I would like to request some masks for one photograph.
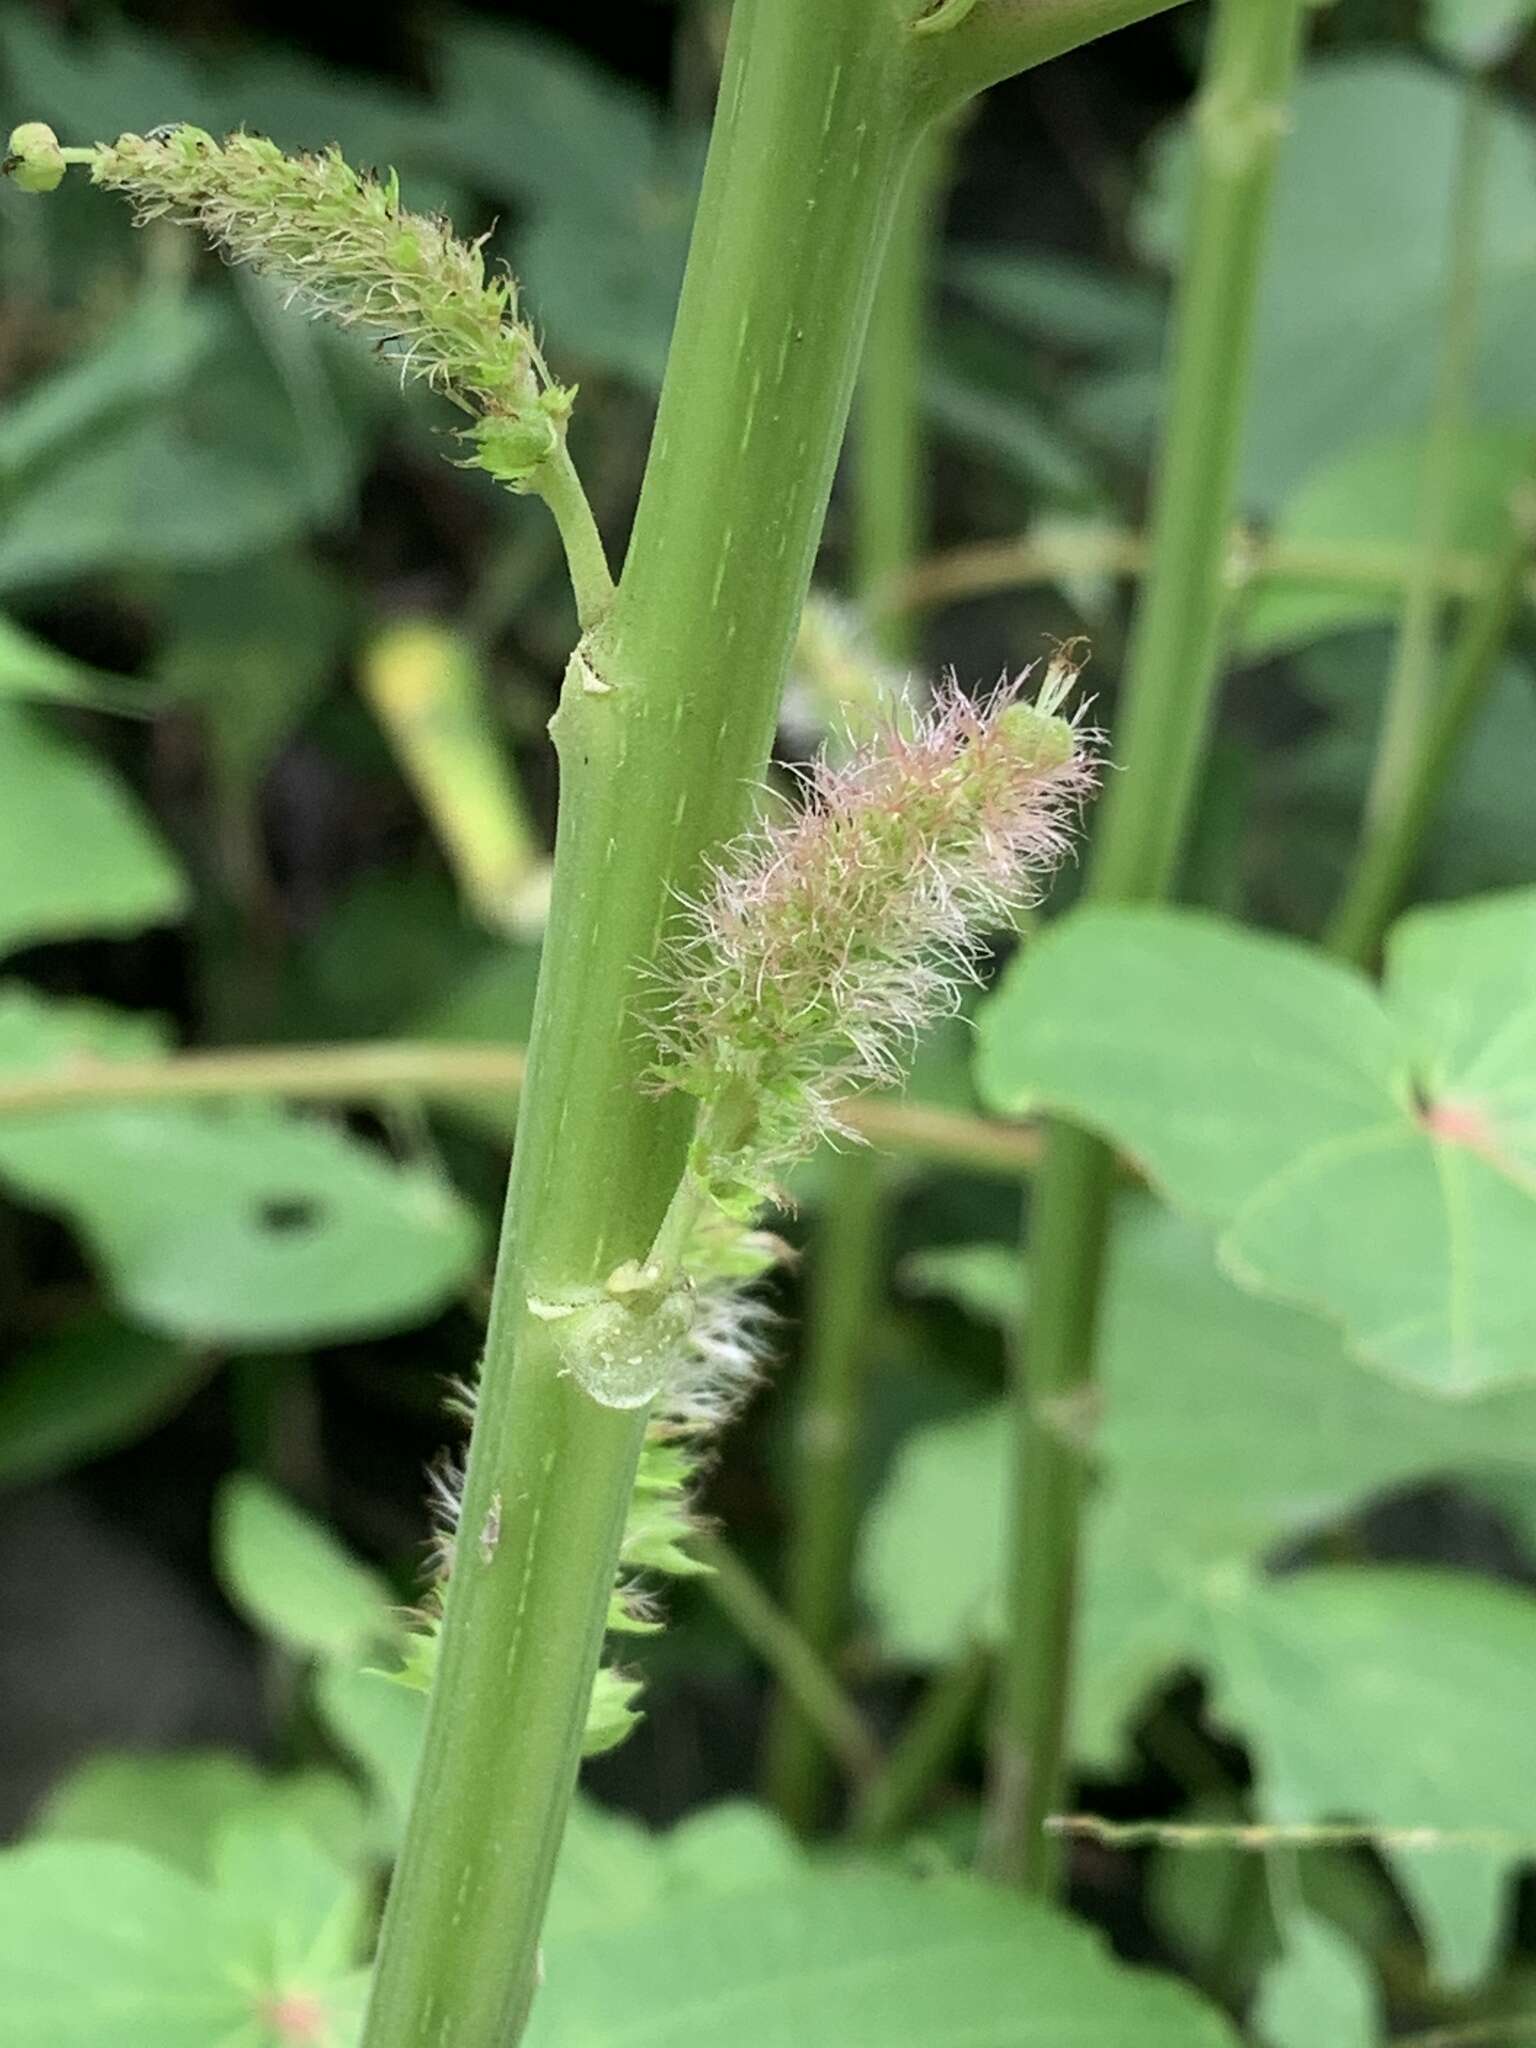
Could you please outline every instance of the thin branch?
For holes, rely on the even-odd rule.
[[[378,1041],[354,1044],[186,1052],[133,1060],[76,1059],[47,1069],[0,1076],[0,1118],[120,1104],[267,1095],[293,1101],[367,1101],[402,1096],[446,1100],[478,1096],[516,1098],[527,1067],[522,1047],[495,1043]],[[1039,1153],[1035,1129],[937,1109],[920,1103],[865,1097],[844,1105],[840,1115],[856,1134],[874,1145],[932,1163],[1012,1178],[1030,1171]]]
[[[988,87],[1105,34],[1170,10],[1179,0],[978,0],[970,8],[945,3],[926,10],[915,20],[913,40],[922,97],[935,113],[958,105]]]
[[[849,1779],[858,1786],[871,1779],[881,1763],[879,1747],[867,1718],[843,1690],[829,1666],[743,1562],[718,1536],[696,1536],[691,1546],[699,1560],[710,1568],[704,1587],[791,1698]]]
[[[1126,580],[1138,578],[1147,567],[1147,536],[1134,530],[1106,527],[1072,531],[1040,530],[1015,537],[966,544],[931,555],[875,595],[871,608],[878,616],[924,610],[975,597],[1085,575],[1104,575]],[[1236,595],[1270,583],[1320,583],[1369,594],[1399,595],[1415,573],[1416,553],[1411,547],[1386,543],[1314,543],[1263,538],[1239,526],[1230,535],[1222,574],[1227,589]],[[1440,560],[1441,587],[1449,596],[1464,598],[1482,597],[1498,578],[1500,565],[1494,555],[1455,551]],[[1536,598],[1536,586],[1526,579],[1525,597]]]

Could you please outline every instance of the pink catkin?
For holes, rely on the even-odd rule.
[[[709,1100],[734,1077],[764,1103],[753,1146],[783,1159],[837,1126],[834,1103],[855,1088],[897,1079],[904,1054],[923,1027],[955,1006],[990,933],[1011,924],[1070,848],[1076,816],[1095,779],[1095,735],[1058,713],[1077,669],[1060,657],[1032,706],[1021,675],[977,703],[949,678],[914,731],[888,731],[841,762],[821,761],[804,776],[804,807],[761,824],[726,851],[705,900],[690,907],[664,973],[669,995],[658,1031],[661,1078]]]

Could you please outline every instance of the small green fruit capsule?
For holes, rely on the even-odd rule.
[[[65,175],[66,161],[57,136],[50,126],[40,122],[29,122],[16,127],[10,135],[3,169],[19,189],[31,193],[42,194],[56,190]]]
[[[1069,720],[1040,709],[1034,705],[1020,703],[1009,707],[999,717],[999,727],[1019,757],[1045,773],[1061,768],[1071,761],[1077,749],[1077,736]]]
[[[545,413],[533,409],[521,415],[492,417],[479,423],[470,433],[477,446],[476,462],[492,476],[515,486],[526,482],[557,450],[560,438],[558,429]]]

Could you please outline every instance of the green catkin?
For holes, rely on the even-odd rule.
[[[471,461],[515,489],[526,489],[560,449],[575,392],[552,382],[530,328],[520,319],[516,283],[505,272],[487,272],[482,239],[464,241],[442,220],[402,208],[396,174],[376,176],[353,169],[335,149],[290,156],[263,137],[239,132],[220,141],[198,127],[180,125],[84,150],[64,151],[44,124],[28,123],[12,133],[7,166],[14,180],[32,192],[54,189],[69,161],[83,161],[94,184],[129,197],[139,224],[163,217],[202,231],[230,259],[276,278],[312,313],[386,336],[401,378],[423,380],[471,418],[461,437],[472,447]]]

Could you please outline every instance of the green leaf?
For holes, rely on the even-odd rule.
[[[642,1920],[681,1901],[755,1890],[797,1877],[806,1866],[805,1854],[774,1815],[745,1801],[727,1801],[693,1814],[662,1835],[578,1795],[569,1813],[544,1930],[546,1940]]]
[[[0,953],[45,940],[135,931],[180,917],[186,907],[186,889],[179,869],[122,785],[80,745],[69,742],[23,708],[0,698]]]
[[[354,1940],[363,1897],[301,1833],[239,1830],[216,1851],[218,1881],[211,1888],[135,1849],[104,1843],[41,1842],[0,1854],[0,2029],[31,2048],[291,2048],[300,2015],[313,2048],[348,2048],[355,2039],[358,1989],[354,1972],[339,1961]]]
[[[339,1747],[358,1764],[372,1793],[375,1835],[382,1847],[393,1849],[401,1838],[425,1725],[427,1694],[397,1682],[380,1671],[335,1661],[320,1664],[313,1679],[313,1696],[318,1713]]]
[[[774,1813],[744,1800],[726,1800],[693,1813],[672,1828],[665,1838],[668,1885],[673,1896],[720,1895],[761,1888],[797,1877],[807,1864],[804,1850]]]
[[[1326,1921],[1303,1911],[1286,1916],[1283,1955],[1265,1973],[1253,2017],[1253,2028],[1269,2048],[1314,2048],[1325,2041],[1329,2048],[1374,2048],[1379,2038],[1375,1987],[1366,1961],[1350,1941]]]
[[[1076,1748],[1100,1767],[1114,1763],[1120,1729],[1152,1685],[1201,1650],[1203,1588],[1345,1517],[1368,1499],[1429,1478],[1498,1466],[1511,1473],[1536,1473],[1536,1390],[1509,1388],[1451,1404],[1357,1368],[1327,1323],[1242,1292],[1218,1272],[1206,1240],[1191,1224],[1141,1203],[1116,1226],[1101,1323],[1101,1422],[1092,1447],[1098,1478],[1087,1527]],[[970,1639],[998,1634],[1010,1416],[999,1406],[916,1431],[907,1441],[866,1521],[859,1566],[860,1584],[890,1655],[923,1665],[959,1656]]]
[[[1385,632],[1365,632],[1334,639],[1310,650],[1296,665],[1297,680],[1307,696],[1326,710],[1330,722],[1290,750],[1269,752],[1264,761],[1262,844],[1255,849],[1271,878],[1287,924],[1319,925],[1338,896],[1357,837],[1392,651]],[[1531,872],[1528,760],[1536,756],[1536,676],[1518,660],[1505,660],[1475,718],[1461,733],[1445,794],[1420,847],[1417,892],[1430,899],[1452,899],[1528,883]]]
[[[1432,44],[1451,62],[1474,69],[1491,69],[1511,55],[1536,15],[1536,0],[1427,0],[1426,30]]]
[[[1221,1263],[1246,1286],[1336,1317],[1365,1361],[1404,1381],[1455,1396],[1536,1373],[1536,1296],[1529,1284],[1536,1181],[1536,890],[1405,917],[1390,938],[1382,997],[1357,974],[1294,943],[1254,934],[1205,916],[1172,910],[1089,909],[1063,921],[1017,960],[981,1023],[980,1083],[992,1107],[1010,1113],[1046,1106],[1101,1131],[1134,1156],[1179,1205],[1218,1227]]]
[[[85,1107],[0,1120],[0,1175],[23,1198],[68,1216],[84,1234],[126,1312],[163,1333],[197,1342],[249,1348],[329,1340],[426,1320],[457,1292],[476,1257],[479,1232],[473,1218],[436,1174],[424,1167],[399,1167],[337,1128],[250,1102],[225,1111],[164,1104]],[[81,1058],[134,1057],[156,1049],[156,1035],[144,1023],[84,1004],[51,1003],[16,985],[0,992],[0,1073],[45,1072]]]
[[[807,1873],[769,1888],[687,1901],[623,1927],[572,1932],[546,1943],[544,1982],[527,2037],[530,2048],[689,2048],[703,2040],[729,2039],[735,2048],[774,2048],[796,2041],[837,2044],[839,2048],[1114,2048],[1232,2048],[1235,2038],[1223,2019],[1181,1986],[1113,1962],[1093,1933],[1045,1907],[961,1878],[918,1880],[896,1875]]]
[[[1029,1298],[1025,1268],[1016,1248],[995,1242],[932,1247],[910,1255],[902,1264],[901,1277],[906,1286],[918,1292],[950,1297],[975,1318],[1011,1331],[1021,1324]]]
[[[133,680],[96,669],[65,654],[4,616],[0,616],[0,699],[7,698],[82,705],[137,714],[145,708],[144,692]]]
[[[179,286],[149,287],[88,349],[11,402],[0,424],[0,472],[12,479],[34,465],[59,459],[63,450],[95,440],[113,421],[180,394],[201,370],[218,337],[221,326],[210,303],[188,294]]]
[[[196,376],[156,406],[129,411],[18,480],[0,535],[0,593],[56,586],[85,576],[213,567],[275,546],[341,510],[351,479],[352,454],[333,445],[330,462],[318,463],[319,444],[313,422],[303,417],[288,386],[253,338],[229,313],[222,318],[220,343]]]
[[[357,1791],[338,1774],[314,1769],[275,1777],[259,1770],[246,1757],[218,1752],[180,1752],[173,1755],[97,1754],[54,1786],[31,1831],[48,1838],[115,1843],[140,1850],[201,1880],[212,1876],[215,1840],[227,1824],[237,1818],[284,1830],[297,1825],[339,1865],[351,1869],[362,1862],[363,1816]]]
[[[97,1314],[21,1352],[0,1380],[0,1487],[51,1476],[142,1436],[178,1407],[207,1376],[211,1364],[182,1346]]]
[[[1233,1580],[1226,1597],[1209,1601],[1209,1658],[1216,1682],[1212,1708],[1251,1748],[1261,1809],[1276,1823],[1355,1819],[1385,1830],[1487,1831],[1490,1840],[1464,1846],[1413,1847],[1386,1836],[1380,1848],[1425,1931],[1434,1968],[1449,1983],[1476,1981],[1494,1961],[1511,1879],[1536,1840],[1536,1775],[1530,1768],[1530,1672],[1536,1668],[1536,1596],[1461,1573],[1400,1568],[1318,1569],[1268,1584]]]
[[[988,464],[1020,479],[1026,486],[1075,503],[1091,498],[1091,471],[1078,449],[1061,429],[1055,400],[1020,374],[1016,348],[995,353],[982,337],[958,326],[948,330],[926,369],[923,394],[924,406],[938,431]]]
[[[442,122],[440,147],[458,173],[490,193],[589,218],[601,216],[629,196],[637,172],[650,158],[661,122],[655,101],[551,39],[520,29],[459,20],[442,39],[436,79]]]
[[[1401,1940],[1404,1914],[1389,1882],[1373,1858],[1363,1849],[1310,1847],[1303,1853],[1290,1853],[1277,1866],[1265,1852],[1251,1848],[1202,1846],[1196,1850],[1168,1841],[1155,1850],[1147,1872],[1147,1908],[1154,1924],[1202,1984],[1216,1979],[1238,1996],[1248,1993],[1269,1966],[1278,1962],[1285,1946],[1275,1917],[1275,1893],[1291,1914],[1296,1906],[1288,1879],[1293,1871],[1301,1907],[1313,1921],[1323,1921],[1354,1954],[1377,1955]],[[1235,1828],[1252,1825],[1252,1813],[1234,1796],[1198,1800],[1181,1818],[1197,1825]],[[1323,2028],[1311,2040],[1332,2039]]]
[[[1313,470],[1287,499],[1271,531],[1274,541],[1298,547],[1336,550],[1342,561],[1353,555],[1366,561],[1386,550],[1411,561],[1419,533],[1424,447],[1422,436],[1399,433],[1346,448]],[[1344,629],[1394,618],[1402,596],[1386,586],[1364,587],[1326,578],[1310,582],[1289,579],[1262,584],[1242,606],[1236,642],[1247,656],[1275,653]],[[1531,468],[1536,429],[1526,422],[1475,428],[1461,439],[1447,500],[1446,549],[1488,553],[1501,548],[1507,532],[1511,494]]]
[[[502,27],[461,23],[443,36],[438,127],[431,151],[455,176],[532,207],[532,219],[517,238],[517,267],[531,305],[564,359],[612,370],[649,389],[659,384],[682,275],[703,155],[702,136],[667,130],[652,99],[542,37]]]
[[[915,1431],[898,1453],[886,1487],[865,1518],[860,1564],[861,1589],[878,1622],[882,1642],[891,1656],[927,1666],[954,1658],[973,1640],[998,1641],[1002,1630],[1001,1590],[1008,1419],[1004,1407],[992,1406]]]
[[[349,623],[349,607],[340,585],[302,553],[283,553],[176,581],[168,623],[169,638],[156,663],[155,686],[166,697],[200,704],[207,720],[224,789],[237,789],[249,800],[277,749],[316,698],[340,655]]]
[[[431,1004],[408,1019],[411,1037],[452,1044],[473,1041],[526,1045],[531,1029],[540,954],[536,945],[510,942],[497,946],[449,981]],[[517,1095],[470,1094],[443,1105],[445,1113],[503,1143],[510,1143],[516,1130]]]
[[[349,1657],[398,1632],[392,1613],[390,1588],[379,1576],[359,1565],[325,1528],[263,1482],[245,1473],[226,1480],[215,1508],[213,1545],[215,1568],[227,1596],[254,1628],[303,1656]]]
[[[1418,430],[1430,412],[1463,94],[1460,80],[1405,56],[1362,54],[1313,63],[1295,95],[1277,181],[1257,317],[1252,409],[1246,424],[1241,499],[1252,510],[1274,510],[1305,477],[1337,450],[1394,430]],[[1503,105],[1494,113],[1480,251],[1479,348],[1474,380],[1474,409],[1487,417],[1514,416],[1530,406],[1529,337],[1536,320],[1536,230],[1529,201],[1536,170],[1536,139],[1527,118]],[[1191,165],[1187,123],[1159,143],[1140,220],[1141,239],[1151,253],[1177,260]]]
[[[1087,355],[1155,362],[1162,350],[1167,314],[1165,293],[1145,280],[1042,249],[971,246],[960,247],[945,263],[945,278],[976,306],[1023,334]]]
[[[265,1972],[274,1982],[300,1985],[340,1981],[357,1963],[365,1902],[361,1886],[347,1879],[300,1828],[238,1813],[217,1832],[213,1845],[213,1885],[220,1918],[231,1942],[240,1944],[250,1973]]]

